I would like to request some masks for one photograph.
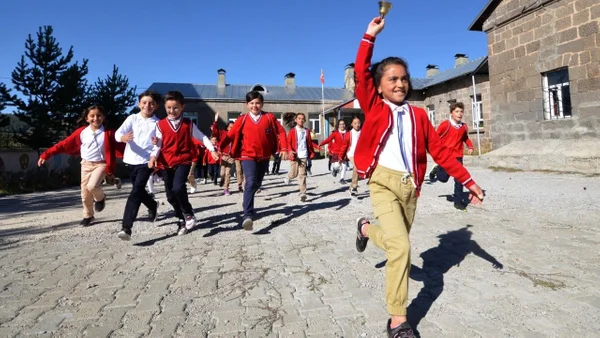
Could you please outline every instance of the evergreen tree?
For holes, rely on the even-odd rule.
[[[91,105],[102,105],[106,110],[106,127],[113,129],[117,129],[128,116],[128,112],[136,102],[136,87],[129,87],[129,81],[127,77],[119,73],[118,67],[114,64],[112,75],[107,76],[104,80],[99,78],[91,88],[90,101]]]

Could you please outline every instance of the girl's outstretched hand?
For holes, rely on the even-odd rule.
[[[374,37],[378,35],[384,28],[385,23],[385,19],[382,19],[378,16],[371,21],[368,26],[366,33]]]
[[[469,192],[470,190],[469,199],[471,204],[476,205],[480,205],[483,201],[484,197],[484,193],[480,187],[476,184],[475,184],[468,188]]]

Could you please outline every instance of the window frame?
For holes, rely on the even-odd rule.
[[[548,121],[569,119],[572,118],[572,107],[564,107],[564,101],[566,100],[571,101],[570,85],[568,67],[564,67],[542,73],[542,96],[544,120]],[[564,76],[557,76],[557,83],[550,84],[549,77],[555,74],[561,73],[564,72]],[[565,92],[566,90],[569,98],[563,97]]]

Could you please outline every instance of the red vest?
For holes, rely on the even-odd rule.
[[[182,119],[177,129],[174,129],[172,125],[166,117],[157,123],[157,126],[162,134],[162,145],[158,160],[159,164],[164,168],[171,168],[181,164],[191,164],[193,156],[196,152],[193,141],[192,130],[192,123],[189,119],[185,118]]]

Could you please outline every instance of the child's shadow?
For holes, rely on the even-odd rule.
[[[409,323],[413,329],[418,334],[417,328],[420,322],[426,315],[435,301],[443,292],[444,284],[444,274],[450,270],[453,266],[459,266],[466,256],[471,253],[491,263],[495,269],[502,269],[503,265],[496,259],[479,246],[477,242],[471,239],[472,233],[469,229],[473,225],[469,225],[458,230],[448,232],[439,236],[439,245],[424,252],[420,256],[423,260],[423,267],[421,268],[411,264],[410,278],[414,280],[421,281],[425,284],[416,297],[412,301],[407,310],[407,316]]]

